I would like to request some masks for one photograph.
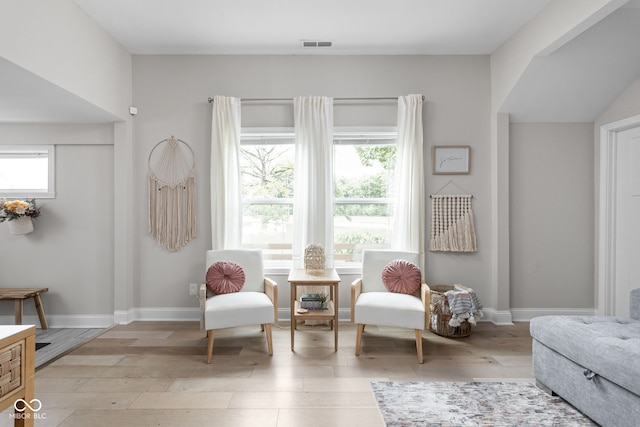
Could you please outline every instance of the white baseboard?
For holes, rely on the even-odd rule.
[[[200,321],[200,309],[196,307],[167,307],[165,308],[137,308],[125,311],[115,311],[113,315],[46,315],[49,328],[106,328],[116,324],[128,324],[134,321]],[[483,308],[483,317],[478,321],[488,321],[498,325],[509,325],[514,322],[526,322],[535,317],[549,315],[571,315],[592,316],[597,314],[595,309],[568,309],[528,308],[505,310],[498,310],[491,308]],[[23,316],[23,324],[33,324],[40,328],[38,316],[34,314],[28,314]],[[338,317],[341,322],[350,322],[350,308],[346,307],[339,309]],[[290,321],[290,308],[278,308],[278,321]],[[14,323],[14,315],[0,315],[0,324],[10,325]]]
[[[136,321],[200,321],[200,308],[166,307],[164,308],[137,308],[126,311],[119,311],[115,312],[115,322],[118,324],[127,324]]]
[[[46,320],[49,328],[107,328],[114,325],[114,315],[50,315],[46,314]],[[25,325],[36,325],[37,328],[41,328],[40,322],[38,316],[34,315],[24,315],[22,323]],[[5,325],[13,325],[15,320],[13,315],[4,315],[0,317],[0,324]]]
[[[584,309],[564,308],[553,309],[547,308],[523,308],[521,309],[511,309],[514,321],[529,321],[535,317],[551,315],[565,315],[588,316],[592,316],[596,315],[596,308],[591,309],[583,308]]]
[[[491,308],[483,308],[482,312],[484,316],[479,321],[488,321],[493,323],[497,325],[512,325],[513,323],[512,312],[508,310],[498,310]]]
[[[115,324],[124,325],[128,324],[135,320],[133,317],[133,314],[131,310],[126,311],[120,310],[114,312],[114,322]]]

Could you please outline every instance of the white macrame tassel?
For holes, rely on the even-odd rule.
[[[180,148],[177,140],[172,137],[165,146],[154,171],[150,166],[148,178],[149,182],[148,209],[148,231],[157,243],[170,251],[177,251],[191,240],[196,237],[196,191],[195,168],[189,166]]]

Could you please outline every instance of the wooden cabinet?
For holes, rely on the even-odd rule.
[[[14,419],[14,426],[33,426],[35,415],[33,409],[40,410],[41,405],[34,400],[35,354],[35,338],[36,328],[32,325],[17,325],[13,326],[0,326],[0,412],[10,407],[18,407],[10,417]],[[7,425],[6,420],[0,420],[0,425]]]

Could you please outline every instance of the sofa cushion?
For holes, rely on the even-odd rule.
[[[636,379],[640,378],[640,321],[620,317],[602,316],[543,316],[532,319],[530,323],[530,331],[533,338],[548,347],[574,362],[615,383],[640,396],[640,382]]]

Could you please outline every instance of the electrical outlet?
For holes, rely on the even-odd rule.
[[[189,295],[197,295],[198,291],[198,284],[196,283],[191,283],[189,286]]]

